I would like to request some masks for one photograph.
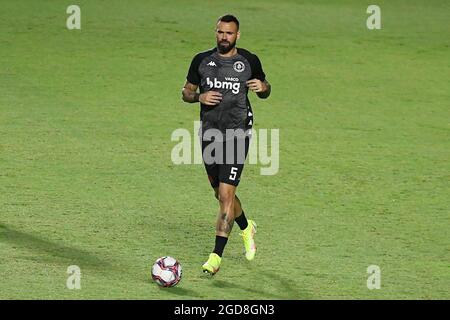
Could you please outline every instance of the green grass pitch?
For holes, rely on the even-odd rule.
[[[366,29],[368,1],[229,1],[225,2],[143,1],[76,1],[81,9],[81,30],[66,29],[67,7],[71,1],[1,1],[0,13],[0,299],[450,299],[450,121],[450,55],[449,2],[445,0],[425,1],[376,1],[381,9],[381,30]],[[212,248],[217,207],[202,165],[174,165],[171,161],[171,132],[177,128],[193,129],[193,121],[198,119],[198,105],[183,104],[180,93],[192,55],[215,45],[214,22],[218,16],[231,11],[241,20],[241,39],[237,45],[258,54],[274,91],[267,101],[251,96],[257,128],[280,129],[280,170],[275,176],[261,176],[258,165],[247,165],[238,192],[247,215],[258,222],[258,255],[251,264],[244,259],[242,242],[235,227],[225,252],[221,270],[212,280],[202,276],[200,268]],[[150,280],[150,268],[155,259],[166,254],[177,258],[184,268],[183,279],[176,288],[161,289]],[[81,267],[81,290],[69,290],[66,286],[68,265]],[[367,267],[374,264],[381,268],[381,289],[367,289]]]

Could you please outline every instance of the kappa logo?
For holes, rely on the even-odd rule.
[[[207,65],[209,66],[213,66],[216,67],[217,66],[214,61],[210,61]]]
[[[241,61],[236,61],[233,65],[233,69],[237,72],[243,72],[245,69],[245,64]]]

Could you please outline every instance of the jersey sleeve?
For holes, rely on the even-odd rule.
[[[261,63],[259,59],[256,55],[253,54],[251,57],[250,61],[249,61],[251,65],[252,74],[251,78],[254,79],[256,78],[257,79],[264,82],[266,77],[262,67]]]
[[[201,57],[198,53],[192,60],[188,73],[186,78],[188,82],[195,85],[199,85],[201,80],[199,72],[199,68],[201,61]]]

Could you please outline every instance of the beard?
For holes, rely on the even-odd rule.
[[[224,54],[228,53],[230,51],[235,47],[236,43],[236,41],[231,43],[227,41],[217,41],[217,46],[219,53]]]

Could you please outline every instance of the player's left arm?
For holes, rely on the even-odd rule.
[[[269,97],[271,92],[271,86],[269,82],[266,79],[263,81],[260,80],[255,78],[250,80],[246,82],[249,89],[257,94],[258,98],[265,99]]]

